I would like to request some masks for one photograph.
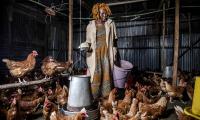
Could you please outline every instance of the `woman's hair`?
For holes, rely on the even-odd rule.
[[[106,15],[109,16],[112,14],[110,9],[107,4],[103,3],[98,3],[94,5],[92,9],[92,11],[93,19],[98,20],[96,19],[100,19],[100,14],[99,13],[101,12],[99,12],[101,8],[105,10],[106,11]]]

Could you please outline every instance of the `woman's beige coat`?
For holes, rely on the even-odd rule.
[[[93,21],[90,21],[87,27],[86,32],[86,43],[90,46],[91,52],[87,52],[87,56],[86,60],[88,67],[88,74],[91,75],[91,82],[92,82],[95,69],[96,64],[95,61],[96,40],[96,31],[95,20],[91,20]],[[106,37],[106,41],[109,52],[109,59],[110,63],[111,71],[113,70],[113,66],[115,59],[115,58],[117,51],[116,47],[114,47],[114,43],[117,38],[116,31],[115,22],[110,19],[108,19],[105,23]],[[112,71],[111,74],[112,76]]]

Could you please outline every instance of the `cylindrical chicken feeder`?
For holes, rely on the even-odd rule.
[[[165,78],[172,78],[173,72],[173,70],[172,66],[166,66],[163,72],[162,77]]]
[[[74,75],[69,78],[70,82],[69,91],[68,102],[67,109],[70,111],[79,112],[84,106],[87,109],[89,109],[92,104],[93,101],[90,84],[90,76],[84,75]]]

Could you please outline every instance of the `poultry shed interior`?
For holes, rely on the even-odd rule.
[[[0,25],[0,88],[0,116],[1,120],[196,120],[200,119],[200,25],[200,0],[1,0],[0,9],[1,14]],[[88,59],[93,56],[95,59]]]

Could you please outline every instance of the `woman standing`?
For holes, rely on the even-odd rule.
[[[92,92],[94,99],[95,99],[102,96],[103,97],[107,97],[112,87],[112,72],[116,54],[117,53],[116,44],[117,37],[116,32],[115,22],[107,17],[111,15],[111,12],[108,6],[104,3],[98,3],[93,6],[92,13],[94,20],[90,21],[87,27],[86,34],[86,39],[85,43],[81,43],[89,47],[89,51],[87,53],[87,57],[86,59],[89,71],[89,73],[91,76],[91,84]]]

